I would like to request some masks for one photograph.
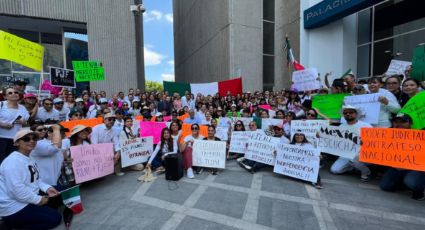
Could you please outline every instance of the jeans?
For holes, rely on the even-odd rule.
[[[14,146],[13,139],[4,138],[0,138],[0,165],[4,159],[11,153],[16,150],[16,147]]]
[[[163,162],[162,158],[162,154],[163,153],[159,152],[158,153],[152,161],[151,164],[153,168],[157,168],[164,165]]]
[[[400,170],[392,168],[385,173],[380,183],[380,189],[387,191],[393,191],[399,189],[404,185],[414,192],[414,194],[423,194],[425,187],[425,172],[414,171],[406,170]]]
[[[354,169],[360,170],[362,178],[363,177],[367,177],[370,173],[370,171],[366,164],[354,160],[350,160],[346,158],[340,157],[339,157],[333,164],[330,169],[332,173],[337,174],[342,174],[346,172],[351,171]]]
[[[12,228],[24,229],[37,230],[43,230],[55,228],[57,226],[61,223],[61,214],[55,210],[49,207],[45,206],[38,206],[33,204],[29,204],[21,210],[16,213],[9,216],[3,217],[3,219],[8,226]]]

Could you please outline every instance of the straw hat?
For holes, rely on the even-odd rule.
[[[87,129],[90,133],[92,131],[91,128],[92,127],[88,127],[83,125],[78,125],[74,126],[71,133],[69,137],[71,137],[76,134],[82,131]]]

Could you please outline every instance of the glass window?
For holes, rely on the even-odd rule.
[[[11,62],[6,60],[0,60],[0,74],[10,74],[11,72]]]
[[[273,55],[274,53],[274,28],[275,24],[270,22],[264,21],[263,22],[263,53]]]
[[[275,68],[274,63],[274,56],[268,56],[264,55],[263,58],[263,84],[274,84],[274,72]]]
[[[357,52],[357,76],[358,78],[369,77],[370,75],[370,45],[366,45],[362,46],[359,46]]]
[[[263,18],[264,20],[273,21],[274,23],[275,19],[275,0],[263,0]]]
[[[372,13],[371,15],[372,10],[370,9],[368,9],[358,13],[358,42],[359,46],[361,44],[367,43],[371,41],[371,23]]]
[[[29,40],[33,42],[39,43],[39,32],[30,31],[22,30],[9,29],[8,33],[9,32],[15,35],[25,39]]]

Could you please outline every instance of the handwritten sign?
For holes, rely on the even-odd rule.
[[[346,96],[352,96],[349,94],[329,94],[327,95],[317,95],[313,96],[312,101],[312,107],[317,109],[322,113],[331,119],[338,119],[338,121],[341,117],[340,110],[342,107],[343,101]]]
[[[122,167],[125,167],[141,163],[147,162],[149,158],[153,151],[153,138],[151,137],[147,137],[143,138],[136,138],[132,139],[120,140],[121,152],[121,161]]]
[[[413,122],[412,128],[415,129],[421,129],[425,128],[425,91],[418,93],[407,102],[405,106],[398,112],[400,113],[409,115],[412,118]]]
[[[238,153],[242,153],[244,154],[247,150],[247,146],[249,139],[249,132],[247,131],[233,131],[231,135],[231,139],[230,143],[229,152]]]
[[[226,141],[215,141],[199,140],[195,140],[193,147],[193,155],[192,153],[193,161],[193,165],[196,166],[205,167],[218,168],[225,169],[226,153]]]
[[[192,124],[183,123],[182,126],[181,133],[180,144],[182,144],[184,142],[184,138],[192,134],[191,125]],[[204,125],[199,125],[200,129],[199,131],[201,136],[207,137],[208,135],[208,127]]]
[[[229,129],[225,127],[217,127],[216,130],[215,138],[216,137],[223,141],[227,141],[228,139],[228,131]]]
[[[34,42],[27,40],[6,32],[0,30],[0,59],[8,60],[38,71],[42,71],[43,67],[44,47]]]
[[[61,68],[51,67],[50,68],[50,78],[51,84],[52,86],[65,87],[75,88],[75,81],[74,72],[71,70]]]
[[[92,81],[105,80],[104,69],[98,62],[94,61],[72,61],[76,82],[83,82]]]
[[[294,134],[298,132],[305,134],[306,138],[313,146],[317,147],[318,143],[317,133],[318,133],[322,125],[329,125],[329,121],[327,120],[292,120],[290,126],[291,128],[290,132],[291,138],[289,139],[293,140]]]
[[[362,128],[361,131],[362,145],[360,151],[360,155],[359,160],[363,162],[376,164],[406,169],[421,171],[425,171],[425,131],[419,130],[404,129],[372,128]]]
[[[89,119],[84,119],[78,120],[66,121],[60,122],[60,126],[61,125],[66,128],[68,128],[71,132],[72,130],[72,128],[77,125],[82,125],[93,128],[95,126],[99,124],[102,124],[103,122],[102,118],[93,118]],[[65,134],[68,136],[70,133],[70,132]]]
[[[388,68],[388,69],[385,74],[389,76],[394,75],[404,75],[405,73],[406,68],[412,64],[411,62],[398,60],[392,59],[394,60],[391,60],[390,64]]]
[[[276,148],[276,145],[280,142],[279,138],[271,137],[259,132],[252,132],[249,138],[247,150],[245,154],[245,158],[251,160],[269,165],[275,165],[275,159],[274,152]]]
[[[298,71],[294,71],[292,75],[293,87],[300,91],[305,91],[319,89],[321,88],[321,84],[320,80],[318,80],[319,77],[318,72],[316,68],[308,68],[310,69],[306,69]]]
[[[277,146],[276,161],[274,167],[273,172],[284,175],[299,179],[316,183],[317,181],[320,165],[320,151],[317,149],[294,145],[282,144],[278,144]]]
[[[113,143],[102,143],[104,144],[82,145],[78,146],[74,146],[70,148],[71,156],[73,160],[72,164],[76,182],[77,184],[88,181],[108,175],[114,172],[114,159]]]
[[[381,103],[378,100],[381,94],[377,93],[373,93],[375,94],[369,94],[350,96],[346,96],[344,99],[344,104],[354,106],[360,109],[362,112],[361,116],[357,117],[362,121],[372,124],[378,124],[379,120],[380,107]],[[342,120],[345,118],[341,118]]]
[[[166,128],[167,127],[165,122],[152,122],[140,121],[140,136],[143,137],[147,137],[152,136],[153,138],[153,143],[156,144],[161,140],[161,135],[162,129]]]
[[[326,125],[322,125],[319,131],[319,137],[318,147],[321,152],[325,152],[334,155],[350,159],[353,159],[358,156],[360,148],[360,134],[352,131],[348,129],[342,127]]]

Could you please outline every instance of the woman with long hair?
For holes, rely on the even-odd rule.
[[[170,124],[170,129],[172,138],[177,142],[180,140],[181,132],[179,123],[176,121],[172,121]]]
[[[215,126],[209,125],[208,126],[208,136],[203,139],[203,140],[216,141],[221,141],[221,139],[216,137],[215,138],[216,130]],[[211,174],[213,175],[217,175],[218,173],[218,169],[216,168],[212,168],[211,170]]]
[[[170,129],[166,128],[164,128],[161,132],[161,141],[157,144],[155,149],[149,159],[146,167],[156,169],[157,174],[165,171],[164,165],[164,161],[165,157],[166,156],[170,154],[176,154],[178,151],[177,141],[172,138]]]
[[[133,121],[132,117],[128,116],[127,116],[123,118],[123,124],[124,124],[119,136],[120,142],[123,140],[129,140],[134,139],[140,136],[140,129],[136,129],[133,125]],[[135,164],[137,165],[130,166],[129,169],[136,171],[141,171],[144,169],[144,165],[142,164]]]
[[[201,140],[205,137],[201,135],[200,134],[200,126],[196,123],[191,125],[191,131],[192,131],[191,135],[186,136],[183,141],[183,144],[180,145],[180,150],[182,151],[184,160],[184,167],[187,171],[187,177],[191,179],[194,178],[193,170],[192,165],[192,153],[193,149],[192,149],[194,141],[199,139]]]
[[[417,79],[409,78],[405,80],[404,80],[402,84],[402,92],[408,96],[406,97],[400,102],[401,106],[404,106],[410,99],[411,98],[417,94],[422,87],[420,83]]]
[[[70,140],[70,146],[88,145],[92,144],[91,143],[89,136],[89,135],[92,131],[93,130],[89,127],[82,125],[75,125],[72,130],[69,138]]]

